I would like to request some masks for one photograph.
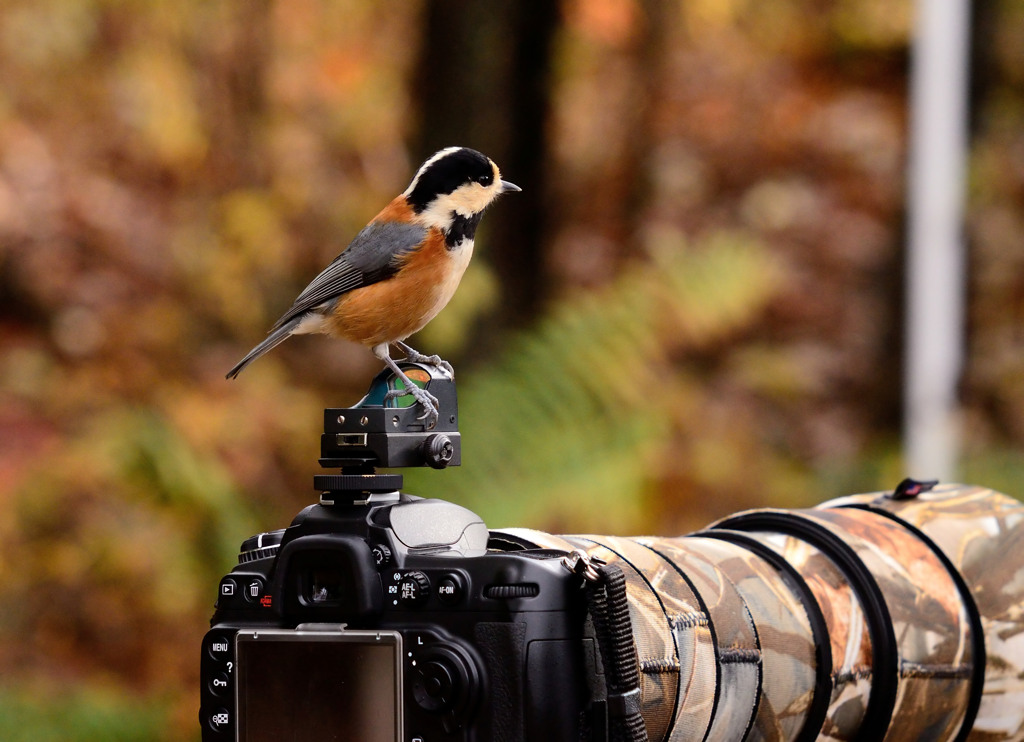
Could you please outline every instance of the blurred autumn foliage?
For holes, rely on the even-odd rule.
[[[7,740],[196,740],[198,651],[218,582],[245,536],[282,525],[312,499],[322,407],[354,404],[378,366],[365,349],[319,338],[294,338],[230,383],[222,375],[264,332],[304,285],[408,179],[420,161],[437,147],[462,143],[490,154],[525,192],[503,200],[484,221],[476,258],[452,304],[414,344],[453,360],[460,372],[465,467],[407,475],[408,491],[453,499],[479,511],[489,523],[574,531],[679,533],[743,507],[800,505],[898,481],[904,179],[910,0],[564,0],[557,2],[388,1],[7,0],[0,9],[0,473],[0,738]],[[963,478],[1019,494],[1024,457],[1024,4],[1014,0],[976,2],[969,233],[971,247]]]

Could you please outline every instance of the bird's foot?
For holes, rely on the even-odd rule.
[[[384,396],[385,405],[391,400],[405,396],[412,395],[416,401],[424,410],[424,414],[417,417],[418,420],[423,420],[427,429],[431,429],[436,426],[439,415],[439,402],[435,396],[410,381],[405,388],[390,390]]]
[[[410,362],[427,364],[439,369],[452,379],[454,379],[454,370],[452,365],[448,362],[442,359],[437,355],[424,355],[403,342],[398,342],[397,344],[405,354],[404,360]]]

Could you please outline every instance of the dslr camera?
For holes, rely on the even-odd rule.
[[[415,406],[384,408],[384,394],[397,383],[389,371],[376,377],[367,396],[354,408],[325,410],[320,465],[343,472],[314,476],[321,502],[301,511],[288,528],[255,535],[242,543],[238,565],[220,581],[216,610],[201,650],[203,740],[348,740],[366,742],[527,739],[579,739],[580,718],[588,708],[579,682],[588,672],[580,631],[585,609],[575,576],[561,564],[561,552],[541,550],[511,554],[488,550],[489,532],[479,516],[455,504],[403,494],[401,474],[376,474],[375,467],[458,466],[461,456],[454,382],[427,366],[408,364],[403,369],[439,399],[440,416],[435,430],[424,430]]]
[[[675,538],[553,535],[525,529],[490,531],[478,516],[457,504],[404,494],[401,474],[377,472],[377,468],[458,466],[461,456],[455,382],[430,365],[405,363],[405,373],[439,399],[439,419],[428,431],[409,397],[387,398],[398,382],[390,371],[380,373],[356,407],[325,409],[320,465],[336,472],[313,477],[321,500],[299,512],[289,527],[254,535],[242,543],[237,565],[220,580],[214,614],[201,646],[200,722],[203,741],[339,740],[345,742],[604,742],[652,740],[961,740],[980,732],[986,740],[1017,739],[1024,731],[1024,646],[1003,638],[1023,631],[1024,582],[1014,577],[1024,565],[1024,510],[1016,500],[983,488],[906,480],[892,491],[846,497],[807,510],[756,510],[731,516],[697,533]]]

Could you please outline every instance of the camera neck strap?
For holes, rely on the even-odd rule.
[[[628,605],[625,577],[619,565],[607,564],[577,548],[562,559],[567,568],[585,579],[588,607],[595,631],[605,675],[609,742],[647,742],[648,738],[640,704],[640,676]]]

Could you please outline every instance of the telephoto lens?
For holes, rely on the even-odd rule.
[[[581,549],[595,559],[620,566],[626,577],[630,621],[640,675],[641,709],[648,740],[1024,740],[1024,641],[1024,515],[1024,506],[1010,497],[979,487],[906,481],[893,492],[850,496],[806,510],[755,510],[728,517],[697,533],[677,538],[627,538],[593,535],[554,535],[522,529],[492,531],[492,545],[505,549]]]

